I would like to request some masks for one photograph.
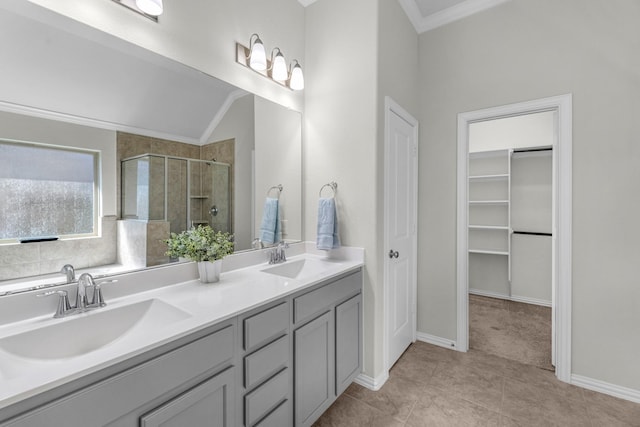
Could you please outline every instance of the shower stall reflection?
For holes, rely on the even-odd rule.
[[[168,238],[171,232],[178,233],[196,225],[209,225],[217,231],[232,232],[232,195],[230,189],[230,165],[222,162],[190,159],[152,154],[145,154],[121,160],[122,219],[118,228],[119,234],[118,239],[120,263],[142,267],[162,264],[170,261],[164,253],[166,247],[162,240]]]

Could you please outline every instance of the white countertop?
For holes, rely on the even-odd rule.
[[[176,280],[173,284],[120,296],[125,288],[136,289],[136,284],[154,279],[159,272],[138,272],[123,276],[124,283],[110,293],[109,284],[102,285],[107,307],[60,319],[52,318],[53,311],[33,317],[0,324],[0,344],[3,338],[64,322],[81,321],[83,316],[89,316],[152,299],[158,300],[186,313],[185,318],[160,327],[145,328],[143,336],[139,332],[129,337],[126,333],[102,347],[79,356],[54,359],[33,359],[17,356],[0,348],[0,409],[25,399],[100,370],[260,306],[311,286],[325,280],[356,269],[364,265],[364,250],[360,248],[344,248],[326,253],[314,250],[312,245],[307,242],[294,249],[287,262],[292,263],[304,259],[320,261],[325,268],[322,272],[298,279],[292,279],[260,271],[270,267],[266,262],[244,266],[265,258],[254,253],[243,257],[238,256],[228,261],[218,283],[204,284],[190,277],[185,281]],[[171,277],[171,272],[181,272],[188,267],[183,266],[167,267],[160,274]],[[1,297],[0,302],[0,314],[4,304],[9,297]],[[68,340],[81,340],[83,336],[68,336]],[[36,300],[34,295],[21,296],[23,302],[27,297]],[[65,342],[55,343],[64,347]],[[195,266],[191,264],[190,269],[195,270]],[[0,316],[0,321],[6,321]]]

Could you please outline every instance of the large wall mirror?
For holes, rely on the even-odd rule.
[[[302,241],[301,114],[254,95],[198,71],[30,3],[0,6],[0,48],[3,52],[3,78],[0,82],[0,148],[3,156],[24,146],[61,152],[60,157],[23,151],[11,167],[0,172],[0,194],[4,206],[0,211],[0,295],[32,286],[64,282],[64,276],[58,273],[66,263],[101,275],[170,263],[161,240],[196,224],[209,224],[215,229],[234,233],[236,251],[255,249],[265,197],[280,196],[283,240]],[[70,187],[94,191],[97,203],[92,207],[68,196]],[[70,154],[89,153],[97,158],[96,174],[89,174]],[[42,225],[42,218],[50,219],[61,213],[70,232],[57,232]],[[32,183],[39,180],[43,196],[24,197]],[[92,215],[85,215],[81,226],[74,212],[93,208]]]

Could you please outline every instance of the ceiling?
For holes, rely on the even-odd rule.
[[[510,0],[398,0],[416,30],[419,34],[477,13]],[[298,0],[303,6],[307,6],[318,0]]]

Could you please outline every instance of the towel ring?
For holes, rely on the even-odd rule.
[[[277,197],[279,198],[280,197],[280,193],[283,191],[283,187],[282,184],[277,184],[279,185],[270,187],[267,192],[267,196],[269,196],[272,190],[278,190],[278,192]]]
[[[338,185],[335,181],[332,181],[332,182],[325,184],[322,186],[319,192],[319,196],[322,197],[322,190],[326,187],[330,187],[332,190],[334,198]]]

